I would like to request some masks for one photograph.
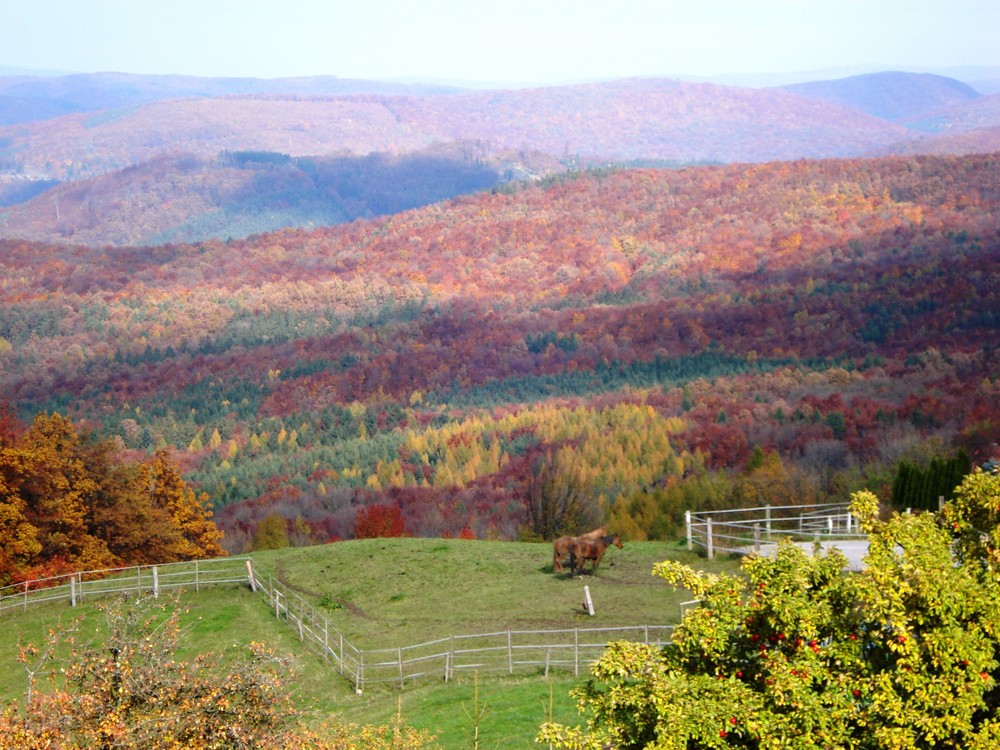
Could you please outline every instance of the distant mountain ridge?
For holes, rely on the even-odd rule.
[[[820,81],[782,86],[781,90],[815,99],[839,104],[859,110],[888,121],[905,122],[947,107],[965,103],[981,95],[970,86],[955,79],[937,75],[896,72],[882,72],[834,80]]]
[[[268,79],[252,78],[210,78],[174,75],[141,75],[122,73],[94,73],[43,77],[19,75],[0,78],[0,124],[11,124],[35,121],[73,112],[88,112],[147,104],[171,99],[210,98],[235,95],[278,94],[309,96],[341,96],[365,94],[394,95],[421,95],[450,93],[460,90],[455,87],[434,84],[402,83],[346,79],[330,76]],[[32,102],[32,107],[24,107],[25,102]]]
[[[0,237],[20,236],[54,242],[143,243],[172,237],[194,240],[196,234],[238,237],[283,226],[308,226],[348,216],[306,187],[290,193],[298,198],[273,206],[260,179],[234,203],[228,191],[241,180],[219,168],[217,160],[222,152],[265,152],[297,158],[360,158],[379,153],[391,158],[470,143],[481,161],[508,174],[500,180],[613,164],[762,162],[911,153],[978,153],[994,150],[1000,119],[1000,95],[981,95],[962,82],[937,75],[890,72],[764,90],[661,78],[641,78],[575,85],[502,90],[466,90],[324,78],[260,80],[105,74],[43,78],[0,78],[0,122],[4,99],[22,113],[46,114],[45,107],[105,107],[0,127],[0,207]],[[199,161],[198,178],[171,179],[177,158]]]
[[[61,180],[98,175],[151,159],[165,151],[180,150],[211,157],[224,150],[269,150],[297,156],[384,151],[395,153],[418,150],[433,142],[482,141],[492,150],[515,149],[537,150],[561,157],[597,160],[668,159],[679,161],[749,161],[857,155],[907,136],[903,128],[846,108],[780,92],[655,79],[634,79],[567,87],[417,96],[336,96],[262,95],[168,100],[89,113],[77,113],[34,124],[0,128],[5,172]]]

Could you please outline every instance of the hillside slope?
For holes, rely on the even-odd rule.
[[[473,146],[459,144],[393,157],[386,155],[296,158],[272,152],[229,152],[212,159],[186,155],[171,155],[102,175],[56,186],[29,200],[0,211],[0,235],[42,241],[106,245],[137,245],[219,238],[239,238],[287,227],[314,227],[390,214],[470,192],[487,189],[531,168],[552,169],[545,161],[523,155],[519,162],[484,159]]]

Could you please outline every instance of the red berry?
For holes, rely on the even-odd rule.
[[[727,732],[724,730],[720,730],[719,735],[723,739],[727,737]]]
[[[855,689],[852,691],[855,698],[860,697],[861,693],[860,689]]]
[[[742,678],[743,676],[743,672],[738,670],[736,673],[737,678]]]
[[[735,726],[739,723],[738,722],[737,718],[733,717],[731,717],[729,721],[731,725]]]

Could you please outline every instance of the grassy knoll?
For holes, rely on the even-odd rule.
[[[433,539],[372,539],[254,554],[255,562],[328,613],[331,623],[360,649],[406,646],[445,636],[512,629],[519,630],[675,623],[679,602],[689,598],[650,574],[653,563],[666,558],[684,559],[699,568],[735,570],[734,561],[708,561],[690,554],[674,543],[632,543],[609,552],[596,576],[552,575],[549,545]],[[432,730],[445,750],[470,747],[476,708],[472,675],[449,682],[429,678],[400,690],[392,685],[374,685],[358,697],[348,683],[313,654],[302,649],[293,630],[275,620],[265,604],[244,588],[224,586],[182,593],[179,604],[187,610],[183,620],[187,628],[183,657],[205,652],[220,652],[251,641],[264,641],[280,653],[292,655],[293,674],[288,681],[297,703],[318,722],[332,718],[361,723],[387,723],[400,714],[408,724]],[[492,748],[530,748],[537,728],[551,709],[554,719],[568,724],[579,721],[569,690],[583,679],[561,671],[546,681],[540,670],[536,675],[509,677],[479,675],[480,742]],[[50,628],[84,616],[78,641],[99,638],[104,616],[90,604],[74,609],[56,603],[0,615],[0,701],[23,697],[27,677],[16,659],[19,641],[42,642]],[[593,618],[582,613],[583,586],[588,584],[597,614]]]
[[[733,567],[729,561],[708,562],[671,542],[628,543],[624,549],[610,548],[597,574],[575,578],[551,572],[551,545],[541,544],[433,539],[369,539],[320,547],[298,548],[254,555],[255,560],[285,583],[326,610],[333,625],[361,650],[412,645],[450,635],[498,631],[672,623],[679,617],[678,604],[690,597],[650,574],[654,562],[670,558],[686,560],[698,567]],[[582,613],[583,586],[588,585],[596,612],[594,618]]]

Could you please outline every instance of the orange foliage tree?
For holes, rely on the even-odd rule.
[[[214,526],[205,494],[197,495],[186,485],[166,453],[159,453],[145,465],[119,461],[113,441],[95,441],[78,433],[67,419],[57,414],[39,414],[30,427],[7,443],[0,443],[0,584],[80,570],[91,570],[135,564],[161,563],[223,555],[220,531]]]

